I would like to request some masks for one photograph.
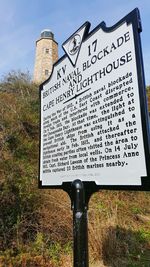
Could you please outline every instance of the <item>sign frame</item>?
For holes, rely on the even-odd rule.
[[[143,139],[145,155],[145,159],[147,172],[147,177],[141,177],[141,185],[97,185],[94,180],[90,182],[83,181],[85,189],[86,195],[88,200],[92,193],[97,191],[101,189],[114,190],[131,190],[146,191],[150,191],[150,132],[149,127],[148,112],[146,96],[146,90],[144,74],[143,62],[141,44],[140,34],[142,31],[141,21],[139,12],[138,8],[136,8],[110,28],[106,26],[105,22],[101,22],[96,28],[94,28],[89,34],[88,31],[90,27],[90,22],[85,22],[75,33],[70,36],[72,36],[77,32],[85,25],[87,26],[86,30],[84,34],[83,41],[84,42],[93,34],[102,27],[103,31],[108,33],[115,30],[117,28],[126,21],[127,25],[132,23],[133,29],[133,35],[134,39],[135,51],[137,74],[139,93],[140,106],[141,114]],[[40,156],[39,159],[39,188],[63,189],[71,195],[71,186],[72,182],[63,182],[62,185],[42,185],[42,181],[40,179]],[[41,104],[41,94],[43,87],[51,78],[53,74],[55,67],[68,55],[64,54],[53,66],[52,72],[49,78],[40,85],[39,95],[40,97],[40,106]],[[39,148],[39,155],[41,155],[41,127],[40,127],[39,140],[40,143]],[[40,126],[41,126],[41,105],[40,107]],[[68,40],[72,37],[70,37],[66,40]],[[82,181],[82,176],[81,179]]]

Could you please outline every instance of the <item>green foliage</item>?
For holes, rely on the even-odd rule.
[[[133,244],[129,252],[128,263],[127,267],[128,266],[133,267],[133,266],[142,267],[140,266],[149,267],[150,265],[150,231],[143,228],[142,227],[139,231],[135,232],[134,238],[132,242],[133,242]]]
[[[1,126],[0,137],[0,150],[1,154],[0,169],[1,178],[0,185],[0,235],[2,239],[0,243],[1,249],[10,248],[14,247],[15,249],[19,247],[22,242],[27,242],[31,239],[34,239],[34,234],[36,233],[39,219],[39,214],[38,209],[41,202],[41,198],[37,186],[37,170],[38,148],[38,107],[38,88],[34,85],[32,83],[30,79],[29,73],[15,72],[11,72],[4,79],[0,85],[0,103],[2,111],[0,115]]]
[[[50,245],[49,250],[49,255],[53,262],[56,264],[59,262],[61,253],[61,247],[60,243],[56,242],[55,243]]]
[[[135,214],[141,214],[142,212],[141,208],[140,207],[136,207],[134,205],[131,209],[134,215]]]
[[[149,94],[150,90],[150,86],[147,86],[146,89],[146,90]]]
[[[71,254],[72,252],[73,246],[72,241],[68,241],[64,246],[63,251],[65,254]]]
[[[36,236],[36,238],[34,242],[33,243],[33,250],[37,253],[38,253],[42,255],[44,251],[45,247],[44,237],[42,233],[38,232]]]
[[[144,242],[150,242],[150,230],[147,230],[143,228],[141,228],[138,232],[138,237],[139,241]]]
[[[26,72],[26,73],[19,71],[21,70],[15,71],[13,70],[3,77],[2,82],[1,80],[0,90],[6,92],[12,92],[24,94],[24,93],[29,94],[29,89],[31,82],[31,77],[29,73],[30,72]]]

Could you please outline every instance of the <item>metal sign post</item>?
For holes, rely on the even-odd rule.
[[[73,219],[73,228],[74,248],[74,267],[89,267],[88,250],[88,228],[87,223],[88,225],[87,218],[87,206],[85,200],[85,191],[84,184],[79,180],[75,180],[72,184],[72,199]]]
[[[92,194],[98,191],[99,189],[95,182],[83,182],[79,179],[75,180],[70,184],[71,183],[63,183],[63,188],[65,192],[67,192],[70,197],[71,201],[71,205],[73,212],[73,259],[74,267],[89,267],[88,243],[88,215],[87,217],[88,210],[88,206],[89,200]]]

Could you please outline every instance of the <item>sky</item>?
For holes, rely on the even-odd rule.
[[[15,70],[20,70],[24,72],[29,71],[33,75],[35,55],[35,42],[40,36],[41,31],[44,29],[49,29],[55,34],[55,39],[59,45],[59,57],[61,57],[64,53],[61,47],[62,43],[86,21],[90,21],[91,25],[90,31],[103,21],[105,21],[107,27],[112,26],[135,8],[138,7],[140,12],[143,30],[141,34],[142,47],[145,73],[146,85],[150,85],[150,8],[150,0],[73,0],[0,0],[0,80],[10,71]]]

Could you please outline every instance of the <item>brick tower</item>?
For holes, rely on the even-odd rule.
[[[52,70],[52,67],[54,63],[58,60],[58,44],[54,39],[54,34],[49,30],[46,29],[41,32],[40,40],[39,38],[36,42],[36,48],[35,63],[33,81],[36,83],[41,83],[47,79],[49,77]]]

